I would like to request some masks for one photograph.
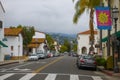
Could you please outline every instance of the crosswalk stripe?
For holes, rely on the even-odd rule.
[[[79,79],[78,75],[70,75],[70,80],[79,80]]]
[[[103,80],[101,77],[97,76],[90,76],[94,79],[92,80]]]
[[[7,74],[0,76],[0,80],[3,80],[15,74],[13,73],[9,73],[11,74]]]
[[[47,80],[55,80],[56,78],[56,74],[48,74],[48,76],[44,79]]]
[[[35,77],[36,73],[30,73],[28,74],[27,74],[23,77],[18,80],[30,80],[34,75]]]
[[[43,80],[53,80],[57,79],[57,77],[56,79],[57,75],[61,75],[65,76],[65,74],[57,74],[53,73],[55,74],[48,73],[47,77]],[[27,74],[20,78],[19,80],[29,80],[37,74],[39,73],[27,73]],[[16,74],[14,73],[8,73],[10,74],[5,74],[0,76],[0,80],[3,80],[8,79],[14,75]],[[80,75],[69,74],[70,78],[68,79],[73,80],[79,80]],[[92,77],[93,80],[104,80],[99,76],[90,76],[88,77]],[[67,75],[68,75],[68,74],[67,73]],[[85,77],[85,76],[84,75],[84,77]]]

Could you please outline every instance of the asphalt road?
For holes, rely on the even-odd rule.
[[[76,57],[69,56],[65,55],[65,56],[56,57],[44,59],[42,59],[38,61],[30,61],[19,63],[12,64],[1,66],[0,67],[0,80],[111,80],[109,79],[114,80],[116,79],[110,79],[112,78],[98,71],[95,71],[91,69],[87,68],[82,69],[78,69],[76,65]]]

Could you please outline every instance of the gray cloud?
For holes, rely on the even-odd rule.
[[[72,20],[74,13],[74,2],[73,4],[72,0],[1,0],[5,9],[6,12],[5,17],[5,27],[14,26],[16,26],[20,24],[23,25],[30,26],[28,25],[35,26],[35,30],[36,29],[40,31],[49,32],[54,32],[71,33],[77,33],[81,31],[83,31],[89,28],[88,26],[89,22],[89,18],[88,20],[89,15],[85,14],[82,16],[81,17],[77,25],[74,25],[72,21]]]

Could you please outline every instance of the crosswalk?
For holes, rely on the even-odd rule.
[[[103,80],[102,77],[98,76],[92,76],[86,75],[82,75],[68,74],[62,74],[48,73],[43,74],[45,73],[2,73],[4,74],[0,74],[0,80]]]

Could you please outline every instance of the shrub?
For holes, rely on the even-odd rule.
[[[98,66],[102,66],[106,67],[106,60],[104,58],[100,57],[96,57],[96,61]]]

